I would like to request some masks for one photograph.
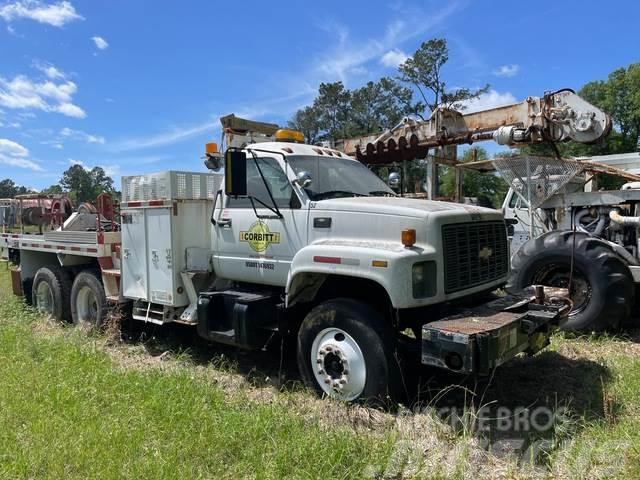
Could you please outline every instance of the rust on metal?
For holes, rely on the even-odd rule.
[[[474,311],[472,315],[467,315],[468,312],[463,313],[459,316],[454,317],[429,323],[429,327],[443,331],[453,333],[460,333],[470,335],[485,333],[489,333],[493,331],[498,330],[506,325],[510,324],[526,315],[522,313],[506,312],[497,312],[488,309],[478,312]]]

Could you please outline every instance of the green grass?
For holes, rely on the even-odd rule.
[[[393,439],[359,435],[340,428],[324,432],[319,425],[289,411],[285,403],[257,404],[240,394],[230,395],[221,389],[193,377],[188,368],[167,373],[157,369],[127,370],[116,368],[108,356],[78,334],[43,334],[37,332],[36,323],[44,321],[15,301],[4,296],[0,305],[0,478],[272,478],[359,477],[366,467],[381,468],[393,445]]]
[[[640,478],[640,348],[638,331],[626,337],[583,337],[555,336],[551,348],[534,358],[517,359],[498,370],[489,385],[478,390],[477,402],[510,407],[544,405],[569,407],[570,417],[547,434],[549,442],[535,464],[509,456],[498,456],[484,451],[469,430],[451,428],[428,411],[424,414],[383,412],[320,400],[299,388],[280,389],[264,377],[274,373],[262,364],[262,354],[249,359],[268,372],[243,367],[235,361],[210,352],[216,348],[185,342],[170,346],[157,337],[144,341],[114,342],[103,336],[87,336],[69,326],[56,324],[39,316],[10,294],[8,276],[0,265],[0,478],[389,478]],[[433,407],[469,405],[454,394],[430,399]],[[442,378],[431,385],[437,390],[443,387]],[[158,354],[168,350],[166,358]]]

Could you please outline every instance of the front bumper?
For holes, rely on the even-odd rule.
[[[461,310],[443,319],[422,325],[421,352],[422,363],[460,373],[486,375],[493,369],[522,352],[533,354],[548,345],[550,336],[569,312],[571,305],[565,289],[538,288],[536,297],[533,286],[518,295],[509,295],[473,308]]]

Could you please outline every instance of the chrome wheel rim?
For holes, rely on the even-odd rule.
[[[86,286],[79,289],[76,299],[76,309],[78,322],[83,324],[97,325],[98,309],[97,299],[92,289]]]
[[[54,304],[53,294],[51,289],[49,285],[46,281],[42,281],[37,285],[36,292],[36,306],[37,310],[41,312],[49,315],[53,314]]]
[[[366,365],[363,353],[355,340],[344,330],[333,327],[322,330],[317,334],[312,345],[311,354],[312,369],[317,382],[323,392],[332,397],[347,401],[354,400],[360,396],[364,390],[366,382]]]

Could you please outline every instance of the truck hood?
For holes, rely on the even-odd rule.
[[[502,213],[493,209],[457,203],[398,197],[349,197],[344,198],[321,200],[316,203],[316,209],[335,211],[385,214],[419,218],[425,218],[433,214],[441,215],[454,214],[474,214],[483,216],[487,214],[493,217]]]

